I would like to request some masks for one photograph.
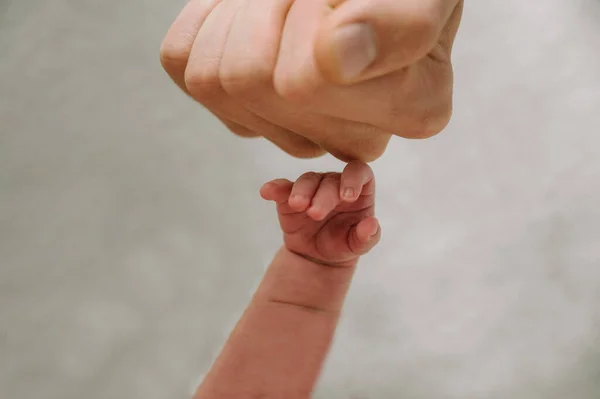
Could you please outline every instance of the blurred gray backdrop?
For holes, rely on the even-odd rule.
[[[281,239],[272,207],[256,195],[262,182],[280,176],[292,178],[309,169],[340,169],[342,164],[330,158],[308,161],[293,160],[265,141],[235,139],[204,110],[180,93],[161,70],[158,59],[159,42],[185,1],[149,0],[1,0],[0,5],[0,397],[8,399],[148,399],[189,397],[247,302]],[[427,141],[393,140],[385,156],[373,165],[379,179],[379,213],[385,235],[379,247],[361,262],[336,341],[315,397],[331,399],[598,399],[600,388],[600,3],[592,0],[468,1],[456,51],[456,112],[446,133]]]

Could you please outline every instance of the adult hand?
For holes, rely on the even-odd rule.
[[[162,64],[173,80],[186,92],[221,119],[235,134],[245,137],[263,136],[291,155],[308,158],[320,155],[325,151],[343,160],[372,161],[383,153],[391,136],[396,135],[408,138],[425,138],[438,133],[445,127],[451,117],[453,80],[451,52],[462,14],[463,0],[250,0],[191,0],[175,21],[166,36],[161,49]]]
[[[310,396],[331,342],[358,259],[377,244],[381,234],[378,222],[374,215],[375,182],[371,169],[365,164],[353,162],[346,167],[343,173],[305,173],[295,182],[278,179],[264,185],[261,191],[262,197],[276,203],[284,244],[269,267],[256,293],[197,392],[195,399],[269,398],[306,399]]]

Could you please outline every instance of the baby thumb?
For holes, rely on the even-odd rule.
[[[336,83],[355,83],[401,70],[427,55],[441,39],[442,35],[449,33],[454,38],[460,18],[459,14],[456,19],[456,28],[446,29],[447,24],[457,9],[462,9],[462,0],[329,0],[333,2],[331,11],[325,19],[318,33],[315,45],[315,58],[318,65],[328,79]]]
[[[349,231],[348,242],[350,250],[356,255],[360,256],[367,253],[379,242],[381,235],[381,229],[378,220],[374,217],[368,217],[360,222]]]

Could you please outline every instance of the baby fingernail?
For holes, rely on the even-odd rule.
[[[354,192],[353,188],[349,188],[351,187],[344,189],[344,198],[349,199],[355,198],[354,197]]]

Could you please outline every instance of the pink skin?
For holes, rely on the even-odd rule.
[[[379,225],[374,213],[375,180],[371,168],[366,164],[359,162],[350,162],[342,173],[320,173],[310,172],[303,174],[295,183],[285,179],[277,179],[267,183],[262,187],[260,193],[264,199],[276,202],[279,219],[284,235],[284,241],[288,250],[319,262],[340,265],[354,262],[359,256],[367,252],[377,242],[379,234]]]
[[[262,187],[260,193],[264,199],[276,202],[279,219],[284,235],[284,245],[276,254],[251,301],[195,395],[195,399],[267,398],[304,399],[310,398],[330,346],[343,305],[359,256],[368,252],[379,241],[380,229],[374,214],[375,183],[371,169],[365,163],[351,162],[341,173],[306,173],[294,183],[284,179],[273,180]],[[346,192],[353,194],[345,197]]]

